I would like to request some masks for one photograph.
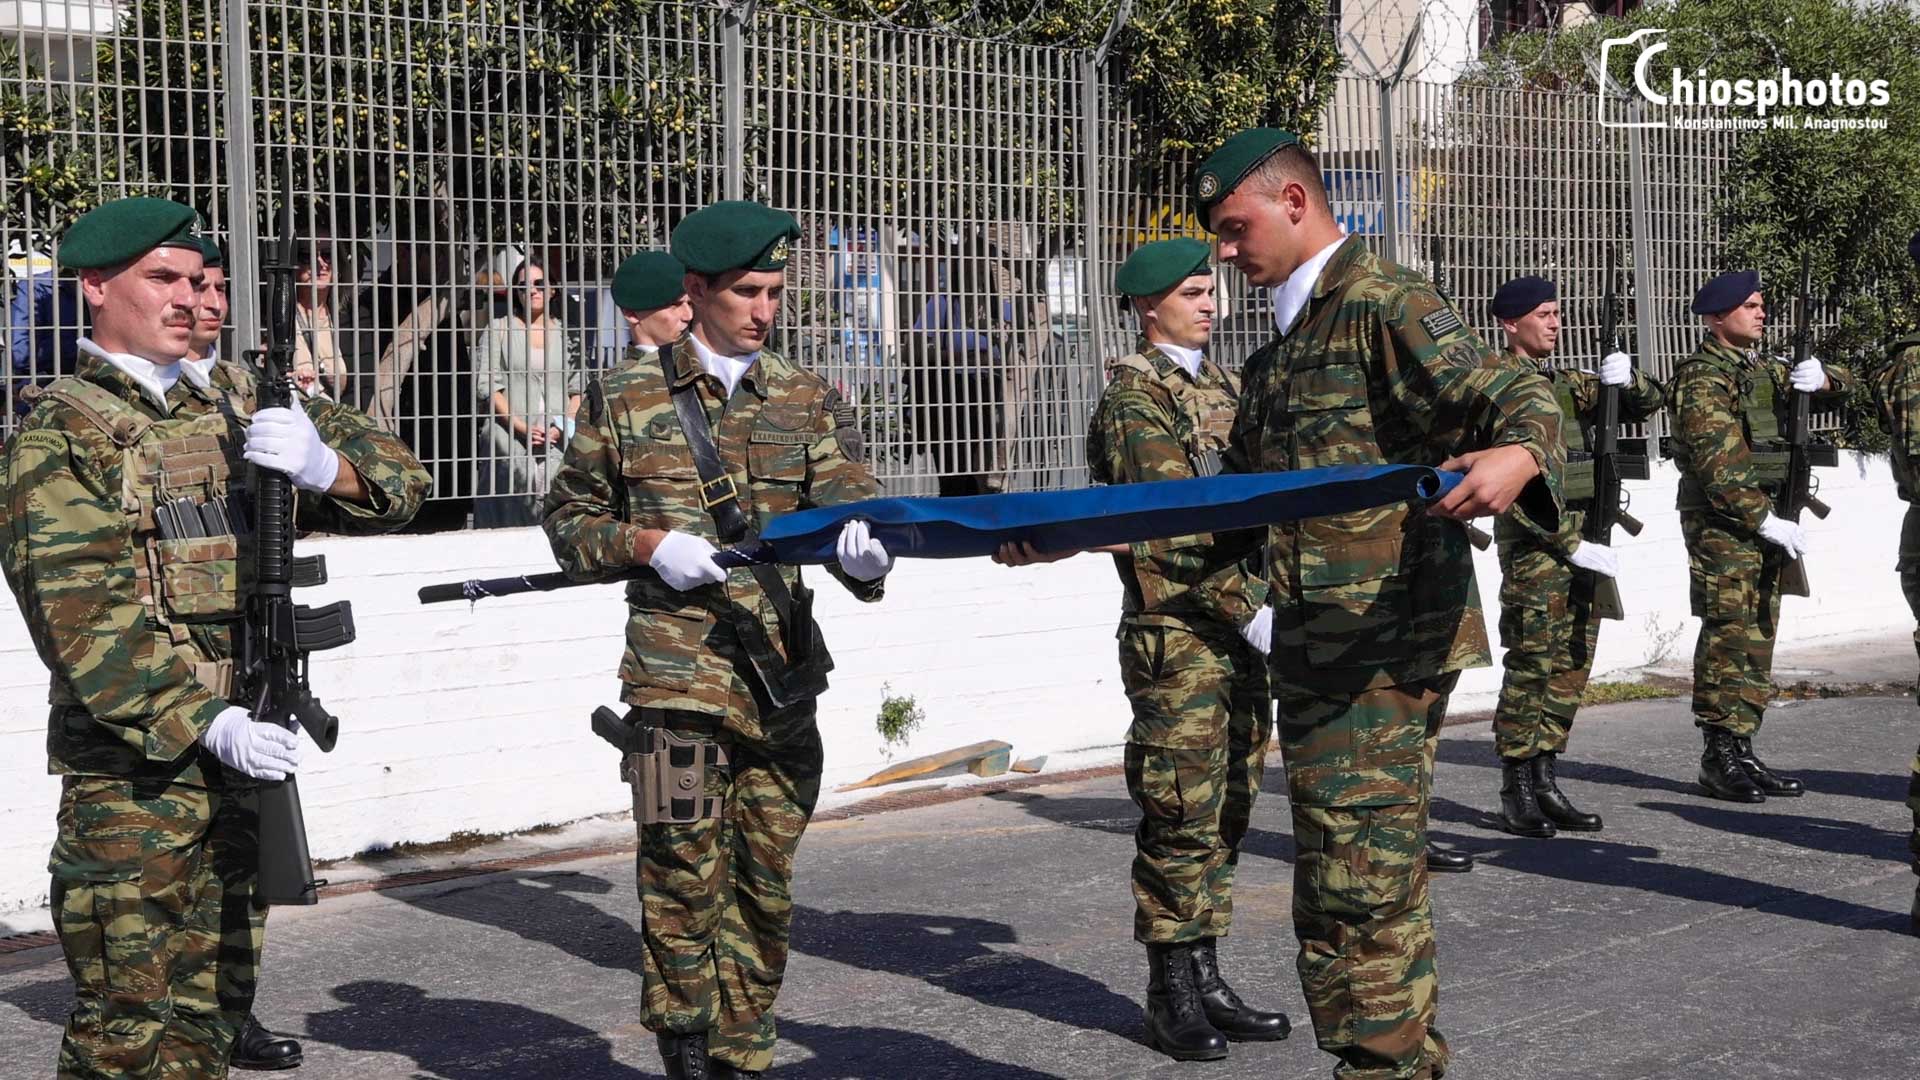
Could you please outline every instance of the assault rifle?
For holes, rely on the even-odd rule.
[[[255,497],[252,589],[236,655],[235,678],[236,700],[249,706],[254,722],[303,727],[323,753],[334,749],[339,723],[312,694],[308,682],[309,653],[352,643],[355,633],[350,605],[343,600],[317,609],[293,603],[291,588],[326,583],[324,556],[293,556],[295,494],[290,478],[281,472],[256,467],[251,471]],[[317,903],[320,881],[315,880],[295,777],[262,784],[258,791],[259,869],[256,898],[263,905],[307,905]],[[291,374],[294,363],[295,243],[290,209],[283,208],[276,257],[263,268],[272,285],[266,348],[246,354],[256,370],[256,408],[292,406]]]
[[[1837,453],[1829,446],[1810,445],[1809,425],[1812,393],[1795,390],[1792,394],[1788,442],[1788,458],[1785,481],[1780,495],[1776,500],[1775,514],[1785,520],[1798,522],[1803,510],[1809,510],[1824,520],[1830,512],[1829,506],[1817,497],[1818,482],[1811,472],[1814,464],[1837,465]],[[1798,287],[1794,301],[1793,362],[1796,366],[1811,356],[1813,305],[1811,297],[1810,256],[1803,249]],[[1806,597],[1811,594],[1803,557],[1793,556],[1783,566],[1779,580],[1780,594]]]
[[[1614,527],[1618,526],[1634,537],[1640,534],[1644,525],[1628,512],[1629,499],[1620,482],[1624,479],[1648,479],[1649,471],[1645,455],[1625,455],[1617,451],[1621,387],[1601,385],[1595,429],[1590,440],[1594,494],[1581,531],[1581,542],[1610,546]],[[1616,269],[1613,251],[1608,252],[1599,351],[1600,359],[1620,348],[1621,302],[1616,290]],[[1593,574],[1593,611],[1601,618],[1619,620],[1626,614],[1614,578]]]

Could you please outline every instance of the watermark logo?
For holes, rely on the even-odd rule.
[[[1642,28],[1627,36],[1603,40],[1600,53],[1602,85],[1597,94],[1598,119],[1603,126],[1618,128],[1664,128],[1706,130],[1886,130],[1890,119],[1870,112],[1890,104],[1890,83],[1885,79],[1855,77],[1838,72],[1797,73],[1784,65],[1766,76],[1751,78],[1709,78],[1704,67],[1692,72],[1660,60],[1669,47],[1664,28]],[[1611,76],[1617,57],[1633,56],[1630,90],[1616,94]],[[1820,110],[1819,115],[1806,115],[1794,110]]]

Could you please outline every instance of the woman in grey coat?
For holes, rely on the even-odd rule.
[[[483,407],[483,439],[473,523],[477,528],[537,525],[538,507],[548,477],[559,467],[580,399],[580,371],[569,363],[565,329],[546,309],[550,294],[543,266],[531,259],[522,262],[512,277],[510,310],[490,320],[480,333],[475,351],[476,381]]]

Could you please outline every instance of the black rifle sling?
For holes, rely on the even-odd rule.
[[[697,378],[669,391],[674,408],[693,457],[700,482],[701,500],[714,522],[722,544],[733,545],[755,538],[755,531],[741,503],[740,495],[714,443],[707,415],[697,394]],[[776,564],[754,563],[749,569],[775,609],[788,650],[788,662],[794,665],[807,659],[815,633],[814,626],[795,626],[795,601]],[[658,352],[662,370],[670,376],[674,370],[671,344]],[[783,695],[781,687],[767,686],[769,693],[777,698]]]

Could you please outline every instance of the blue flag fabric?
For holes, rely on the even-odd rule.
[[[1422,466],[1338,466],[1276,473],[1236,474],[1057,491],[946,498],[879,498],[771,517],[761,531],[758,558],[785,563],[824,564],[836,561],[835,542],[846,521],[868,520],[873,535],[896,557],[955,558],[990,555],[1004,543],[1024,541],[1043,553],[1238,529],[1365,509],[1402,501],[1425,501],[1440,497],[1460,482],[1461,475]]]

